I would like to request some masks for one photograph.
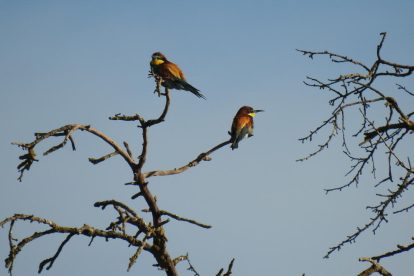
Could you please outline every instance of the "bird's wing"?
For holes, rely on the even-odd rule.
[[[250,122],[251,120],[249,116],[244,116],[242,117],[236,117],[234,121],[233,120],[232,130],[233,138],[234,138],[240,141],[240,140],[244,138],[245,135],[249,133],[251,127],[250,126]]]
[[[185,79],[184,74],[176,64],[170,62],[166,62],[160,65],[159,66],[158,71],[159,75],[166,78],[175,79],[181,79],[185,81]]]
[[[240,133],[239,140],[246,138],[247,138],[247,136],[250,132],[250,128],[247,124],[241,129]]]

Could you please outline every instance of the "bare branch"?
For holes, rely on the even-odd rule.
[[[296,49],[298,51],[303,53],[303,55],[307,55],[311,58],[313,59],[313,56],[316,55],[329,55],[329,56],[333,62],[349,62],[358,65],[368,71],[369,73],[370,69],[360,62],[356,61],[345,56],[340,55],[326,51],[322,52],[317,52],[307,51]],[[331,57],[336,57],[340,58],[340,60],[336,60]]]
[[[197,165],[202,161],[209,161],[212,159],[206,156],[208,156],[215,151],[226,145],[232,143],[228,140],[216,146],[207,152],[203,153],[200,154],[197,158],[190,162],[188,164],[177,169],[172,170],[160,171],[152,171],[144,173],[142,177],[147,178],[154,176],[158,176],[162,175],[163,176],[177,174],[181,173],[187,170],[192,167],[193,167]]]
[[[90,246],[95,237],[119,239],[127,241],[129,246],[137,247],[136,253],[129,260],[128,271],[132,268],[142,250],[150,252],[156,260],[159,269],[164,270],[168,276],[179,276],[174,266],[180,261],[186,259],[185,255],[172,260],[167,250],[167,239],[163,226],[171,219],[162,220],[163,215],[172,217],[177,220],[185,221],[206,228],[212,227],[193,220],[184,218],[158,208],[156,197],[152,195],[148,188],[148,182],[145,181],[146,177],[157,175],[175,174],[179,172],[157,171],[143,174],[142,169],[146,162],[149,141],[148,136],[148,128],[164,121],[167,115],[171,101],[169,89],[165,87],[165,93],[161,93],[162,78],[154,76],[157,83],[156,91],[159,96],[164,95],[166,99],[163,111],[158,118],[146,121],[139,115],[129,116],[118,114],[109,118],[110,120],[139,121],[143,139],[142,151],[136,164],[128,144],[124,142],[125,150],[105,135],[87,125],[73,124],[64,126],[46,133],[35,133],[36,139],[30,143],[12,143],[29,152],[19,158],[24,161],[17,167],[21,173],[20,181],[25,170],[29,170],[34,161],[36,161],[34,147],[45,139],[52,137],[64,137],[62,142],[52,147],[43,154],[46,155],[62,148],[70,141],[74,151],[76,148],[72,134],[77,130],[87,131],[99,137],[113,148],[113,152],[97,159],[89,158],[90,163],[96,164],[116,155],[121,155],[132,170],[133,176],[133,182],[126,183],[139,188],[139,192],[132,196],[132,199],[139,197],[144,199],[152,216],[152,222],[146,223],[133,209],[122,203],[115,200],[108,200],[94,203],[94,206],[104,209],[110,204],[118,213],[116,220],[111,222],[105,230],[96,229],[86,224],[80,228],[74,227],[64,227],[45,219],[22,214],[17,214],[4,220],[0,225],[1,227],[9,221],[11,225],[9,233],[10,249],[9,259],[5,260],[11,274],[14,260],[23,247],[33,240],[48,234],[59,233],[67,234],[66,239],[62,242],[53,256],[42,261],[39,266],[39,274],[46,265],[47,270],[51,268],[59,256],[64,246],[76,235],[82,235],[91,237]],[[18,244],[14,246],[12,234],[13,226],[16,220],[26,220],[35,221],[51,228],[42,232],[37,232],[23,240]],[[230,144],[230,140],[222,143],[207,152],[201,154],[194,160],[180,169],[180,173],[193,166],[197,165],[202,161],[211,161],[209,155],[225,145]],[[131,226],[136,228],[133,236],[127,233]],[[230,275],[234,259],[230,265],[226,276]],[[137,238],[142,233],[146,234],[142,241]],[[150,238],[153,244],[147,243]]]
[[[116,152],[117,151],[111,153],[101,157],[97,159],[93,158],[89,158],[88,160],[93,164],[95,165],[106,160],[106,159],[110,159],[109,158],[119,154],[120,153]]]
[[[412,204],[409,206],[404,208],[397,211],[394,211],[393,214],[395,214],[400,213],[404,211],[408,212],[410,209],[414,207],[414,204]]]
[[[184,260],[189,260],[188,255],[188,254],[186,255],[184,257],[184,255],[174,258],[173,262],[175,266],[180,262]]]
[[[365,136],[364,141],[359,144],[360,146],[370,141],[374,138],[380,133],[383,133],[389,130],[396,129],[401,129],[407,126],[406,125],[405,123],[397,123],[395,124],[391,124],[383,126],[376,128],[376,130],[369,132],[365,132],[364,135]]]
[[[123,143],[127,151],[128,155],[132,158],[133,158],[132,153],[127,142],[124,141]]]
[[[62,250],[65,244],[75,235],[74,233],[70,233],[66,238],[61,244],[58,249],[55,255],[52,257],[45,260],[40,263],[38,273],[40,274],[42,271],[45,264],[49,263],[48,267],[45,269],[49,270],[52,267],[54,262],[57,258]]]
[[[103,210],[109,205],[118,206],[125,210],[129,213],[129,215],[135,218],[139,218],[138,214],[132,209],[123,203],[115,200],[105,200],[107,201],[96,202],[94,205],[94,207],[101,207],[102,211]]]
[[[163,210],[160,210],[160,214],[168,216],[180,221],[185,221],[199,226],[203,228],[207,228],[208,229],[212,227],[212,226],[200,223],[194,220],[189,219],[185,218],[179,216]],[[145,212],[151,212],[147,209],[141,210]]]
[[[223,275],[221,274],[224,270],[223,268],[221,269],[220,270],[218,274],[215,276],[230,276],[232,274],[232,270],[231,272],[233,265],[233,264],[235,260],[236,259],[232,259],[232,260],[229,265],[227,272],[224,274]]]
[[[340,250],[343,245],[354,242],[359,235],[366,230],[373,226],[374,226],[373,232],[375,232],[380,226],[383,221],[387,222],[386,215],[387,217],[386,211],[387,207],[396,203],[398,197],[399,199],[402,193],[407,190],[408,186],[413,185],[414,183],[414,178],[408,178],[414,171],[408,171],[401,184],[398,185],[398,189],[395,191],[390,191],[389,195],[378,195],[387,198],[387,199],[376,206],[367,206],[367,209],[370,209],[377,215],[369,220],[372,220],[362,228],[358,227],[356,232],[340,243],[337,246],[331,247],[327,254],[323,258],[329,258],[329,255],[336,250]]]
[[[154,73],[153,69],[151,68],[150,72],[149,70],[148,78],[154,77],[154,79],[156,83],[156,90],[155,88],[154,93],[158,93],[158,97],[160,97],[162,94],[161,89],[161,85],[164,81],[161,77]]]
[[[381,60],[380,53],[380,51],[382,47],[386,37],[387,32],[386,34],[386,32],[382,32],[379,34],[383,36],[382,37],[381,41],[377,47],[377,59],[380,60]]]
[[[378,144],[375,144],[373,149],[369,151],[369,155],[365,158],[356,158],[345,152],[345,153],[352,161],[356,161],[356,164],[351,166],[351,170],[345,175],[349,175],[352,171],[353,172],[357,167],[358,169],[353,178],[346,184],[336,188],[324,189],[326,193],[339,190],[340,192],[343,188],[348,187],[354,183],[355,183],[357,187],[359,182],[359,177],[362,173],[363,170],[368,163],[371,158],[371,160],[373,159],[373,155],[376,149],[377,145]]]
[[[136,252],[130,259],[130,263],[129,263],[127,271],[130,271],[131,268],[136,261],[139,255],[144,247],[147,243],[146,242],[149,237],[149,235],[146,235],[143,240],[143,242],[141,246],[139,246]]]
[[[405,165],[398,157],[393,151],[390,146],[386,143],[386,141],[381,134],[376,128],[372,122],[365,116],[361,110],[360,110],[362,115],[364,116],[364,117],[375,130],[379,136],[379,137],[383,144],[387,147],[389,151],[394,157],[398,162],[398,164],[408,171],[411,171],[411,168],[407,168]]]
[[[342,114],[342,124],[344,127],[344,110],[349,107],[357,105],[367,105],[365,104],[380,101],[385,99],[383,98],[376,98],[378,99],[367,100],[355,102],[339,106],[331,117],[324,121],[323,124],[316,128],[315,130],[311,131],[309,135],[303,138],[300,138],[299,141],[304,142],[307,140],[312,141],[313,136],[320,130],[325,127],[328,123],[332,123],[333,127],[332,131],[327,140],[323,145],[319,145],[319,149],[305,157],[295,161],[305,161],[314,156],[323,150],[323,149],[328,148],[329,144],[334,136],[338,133],[338,129],[339,129],[337,121],[338,114]],[[343,145],[346,146],[345,140],[345,136],[343,133]],[[341,129],[344,130],[344,128]]]
[[[319,149],[304,158],[296,161],[306,160],[328,147],[331,140],[339,128],[338,124],[339,116],[341,116],[342,146],[346,149],[342,151],[354,162],[347,175],[353,174],[352,179],[346,184],[337,188],[328,189],[324,191],[342,190],[354,183],[358,185],[362,172],[367,170],[367,165],[370,161],[372,165],[371,173],[376,178],[376,172],[374,154],[377,159],[378,153],[381,149],[386,153],[388,160],[388,175],[378,182],[375,187],[387,181],[393,182],[393,171],[395,167],[405,168],[406,174],[399,177],[400,181],[393,190],[388,188],[388,194],[376,194],[383,199],[378,205],[366,207],[375,214],[362,228],[358,227],[356,232],[349,236],[335,247],[331,247],[325,257],[327,259],[332,252],[340,249],[344,244],[354,242],[361,233],[370,228],[375,233],[383,221],[387,222],[387,208],[394,206],[402,195],[414,181],[414,168],[402,161],[396,154],[397,147],[406,136],[406,133],[414,133],[414,123],[409,119],[414,112],[406,114],[400,107],[396,99],[373,87],[373,83],[379,76],[403,77],[411,75],[414,70],[414,66],[398,64],[386,61],[381,57],[381,50],[384,44],[386,33],[381,33],[381,40],[377,47],[376,53],[377,57],[370,67],[345,56],[334,54],[327,51],[317,52],[298,50],[311,58],[316,55],[328,55],[333,62],[342,63],[351,63],[363,68],[366,72],[362,73],[358,72],[343,75],[323,81],[307,77],[312,83],[304,83],[308,86],[326,89],[335,96],[328,103],[334,107],[332,115],[306,137],[298,139],[303,142],[307,140],[312,141],[313,136],[331,123],[333,127],[325,144],[319,145]],[[361,127],[354,136],[364,133],[364,141],[358,145],[367,153],[364,157],[353,157],[346,141],[345,128],[345,119],[344,110],[349,107],[360,105],[360,110],[362,121]],[[375,114],[368,114],[369,106],[385,100],[390,114],[375,127],[373,118]],[[397,84],[398,88],[403,90],[410,95],[414,95],[405,88]],[[414,206],[414,204],[395,212],[407,211]],[[371,91],[380,97],[372,99]],[[395,111],[398,116],[393,116]],[[389,72],[389,66],[393,69]],[[356,96],[357,100],[353,100]]]
[[[367,261],[372,263],[372,266],[359,274],[357,275],[360,276],[368,276],[376,272],[384,276],[391,276],[393,275],[383,268],[383,267],[373,260],[369,258],[360,258],[359,261]]]
[[[64,141],[58,145],[53,147],[43,154],[46,155],[63,147],[66,143],[70,136],[75,130],[79,130],[86,131],[99,137],[113,148],[117,153],[121,155],[132,169],[134,169],[136,165],[133,159],[124,151],[111,139],[102,133],[96,130],[89,126],[76,124],[67,125],[57,129],[51,131],[47,133],[37,133],[37,139],[31,143],[23,144],[25,143],[12,143],[12,144],[20,146],[29,151],[28,155],[24,155],[19,158],[22,159],[26,159],[18,167],[22,173],[19,180],[21,180],[24,170],[28,170],[33,162],[34,161],[38,161],[33,157],[36,156],[33,149],[36,145],[42,141],[52,136],[61,136],[65,135]]]
[[[5,261],[5,267],[9,267],[9,273],[11,273],[13,266],[14,261],[17,256],[18,253],[22,250],[25,245],[34,240],[45,235],[57,232],[52,229],[41,232],[36,232],[32,235],[24,239],[20,242],[16,245],[18,246],[13,245],[13,249],[9,251],[9,256]]]
[[[409,251],[410,250],[413,248],[414,248],[414,243],[412,243],[407,246],[397,245],[398,249],[390,252],[388,252],[384,254],[372,257],[371,258],[371,259],[379,261],[380,260],[383,258],[389,257],[398,254]],[[412,240],[414,240],[414,237],[412,237]]]
[[[13,267],[15,256],[12,256],[12,254],[15,250],[15,246],[13,243],[14,240],[12,234],[13,228],[15,221],[11,221],[9,232],[9,246],[10,250],[9,257],[10,261],[8,265],[7,260],[6,258],[6,267],[9,266],[9,270],[8,270],[10,274],[11,274]],[[17,254],[16,252],[15,254]]]
[[[169,109],[170,104],[171,100],[170,93],[168,88],[165,88],[165,90],[166,102],[165,107],[163,112],[159,118],[154,120],[148,120],[145,125],[149,127],[155,124],[157,124],[164,121]]]
[[[107,118],[110,120],[114,120],[129,121],[137,121],[138,119],[138,115],[129,116],[125,115],[122,115],[121,117],[120,113],[118,114],[116,114],[112,117]]]
[[[19,164],[17,168],[20,173],[20,175],[18,179],[21,183],[23,175],[23,174],[25,170],[29,170],[34,161],[38,162],[39,160],[35,158],[36,154],[32,146],[31,148],[26,148],[28,149],[28,153],[20,156],[19,158],[20,160],[24,160]]]
[[[158,119],[151,119],[144,123],[146,127],[149,127],[155,124],[157,124],[163,122],[168,112],[171,100],[170,93],[168,88],[165,88],[165,93],[161,94],[166,97],[166,102],[165,107],[162,113]],[[110,117],[108,118],[111,120],[134,121],[140,121],[142,126],[143,119],[137,114],[133,116],[129,116],[117,114],[114,115],[116,116]]]
[[[200,275],[192,265],[188,256],[188,254],[184,257],[187,257],[188,265],[189,263],[189,268],[187,270],[191,271],[195,273],[194,276],[200,276]]]
[[[62,143],[59,144],[51,148],[43,154],[45,156],[65,146],[69,138],[74,131],[78,128],[76,124],[73,128],[69,129],[64,131],[65,137]]]
[[[41,224],[48,225],[51,229],[41,232],[36,232],[32,235],[24,239],[16,246],[13,245],[11,239],[11,248],[9,256],[6,260],[6,266],[11,271],[13,262],[17,255],[22,249],[24,246],[32,241],[45,235],[56,233],[65,233],[69,234],[65,240],[63,241],[55,255],[53,257],[43,261],[39,267],[39,273],[47,263],[50,263],[47,269],[51,267],[59,255],[63,247],[70,239],[73,235],[82,235],[92,237],[98,237],[120,239],[127,241],[131,245],[139,247],[142,246],[144,250],[153,252],[152,246],[145,244],[139,240],[125,233],[117,231],[105,231],[97,229],[85,224],[82,228],[70,227],[66,227],[60,226],[51,221],[30,215],[16,214],[13,216],[5,219],[4,221],[0,222],[0,226],[2,226],[9,222],[13,223],[17,220],[21,220],[23,221],[28,220],[31,222],[35,221]]]
[[[414,96],[414,93],[411,92],[407,90],[404,86],[397,84],[396,84],[398,88],[399,89],[400,89],[408,93],[409,95]]]

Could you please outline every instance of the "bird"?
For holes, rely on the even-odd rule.
[[[231,137],[230,141],[232,150],[238,148],[238,144],[242,139],[247,138],[253,136],[253,129],[254,125],[253,118],[257,112],[262,112],[265,110],[255,110],[249,106],[242,106],[238,111],[233,120],[230,133]]]
[[[190,92],[200,98],[206,99],[205,96],[200,93],[199,90],[188,83],[187,82],[184,76],[184,74],[179,67],[175,64],[169,61],[161,52],[156,52],[152,55],[152,59],[150,63],[151,68],[154,73],[162,78],[164,81],[161,85],[170,89],[185,90]]]

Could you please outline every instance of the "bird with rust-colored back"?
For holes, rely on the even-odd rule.
[[[231,142],[232,142],[231,146],[232,150],[238,148],[238,144],[242,139],[247,138],[253,136],[253,131],[254,125],[253,118],[257,112],[261,112],[264,110],[255,110],[251,107],[247,106],[242,106],[239,110],[235,116],[232,123],[231,132]]]
[[[199,90],[194,87],[187,82],[184,76],[184,74],[179,67],[175,64],[171,62],[160,52],[157,52],[152,55],[152,59],[150,63],[151,68],[154,73],[162,78],[164,82],[161,84],[165,87],[170,89],[185,90],[190,92],[200,98],[206,99],[205,96],[200,93]]]

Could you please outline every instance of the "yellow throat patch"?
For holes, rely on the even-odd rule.
[[[152,65],[158,65],[164,63],[164,61],[160,59],[152,59],[150,63]]]

